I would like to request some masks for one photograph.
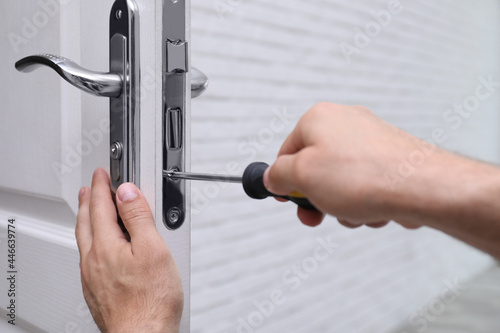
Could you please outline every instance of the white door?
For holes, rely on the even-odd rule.
[[[25,56],[42,53],[58,55],[68,58],[85,68],[102,72],[109,71],[109,16],[114,0],[1,0],[0,6],[0,153],[0,332],[93,332],[97,330],[82,296],[79,269],[79,260],[74,234],[77,209],[77,192],[82,185],[90,186],[92,171],[98,167],[109,169],[109,99],[90,95],[80,91],[63,80],[50,69],[40,69],[28,74],[19,73],[14,67],[15,62]],[[182,331],[189,331],[189,246],[190,224],[187,220],[180,230],[171,233],[163,226],[161,209],[162,191],[162,129],[161,125],[162,93],[162,0],[136,0],[140,18],[141,114],[140,137],[140,185],[154,212],[159,230],[173,252],[182,274],[186,297]],[[15,230],[15,257],[8,258],[8,229],[10,224],[11,234]],[[8,324],[11,301],[15,301],[15,326]],[[6,278],[15,275],[11,283]],[[9,288],[16,293],[9,296]]]

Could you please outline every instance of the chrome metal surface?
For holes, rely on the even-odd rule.
[[[123,82],[121,75],[114,73],[101,73],[92,71],[85,69],[68,59],[59,56],[47,54],[40,54],[26,57],[18,61],[15,65],[17,70],[27,73],[32,71],[40,67],[45,66],[52,68],[64,79],[76,87],[88,93],[99,96],[110,97],[116,97],[121,95]]]
[[[123,79],[123,92],[120,96],[110,99],[110,121],[111,127],[110,142],[119,142],[122,146],[122,156],[116,161],[111,155],[111,184],[114,191],[124,182],[131,182],[140,187],[139,173],[140,169],[140,112],[139,108],[140,96],[139,21],[138,7],[133,0],[116,0],[111,10],[110,17],[110,71],[114,73],[121,73]]]
[[[175,225],[180,221],[182,214],[182,213],[178,208],[174,207],[172,208],[171,208],[167,214],[168,221],[173,225]]]
[[[121,158],[123,149],[123,145],[119,142],[114,142],[111,146],[110,150],[111,156],[111,158],[115,160],[119,160]]]
[[[183,147],[183,139],[184,135],[183,130],[183,114],[181,110],[177,108],[173,109],[170,109],[167,111],[165,128],[166,128],[166,132],[167,136],[164,140],[166,140],[166,144],[169,150],[182,149]]]
[[[198,97],[204,93],[208,87],[209,81],[208,77],[201,71],[196,68],[193,67],[191,71],[191,97],[194,98]]]
[[[164,173],[163,178],[163,221],[166,227],[173,230],[180,228],[183,224],[188,213],[186,196],[187,192],[186,181],[188,176],[186,168],[187,163],[186,158],[189,140],[187,133],[189,121],[189,112],[188,108],[190,100],[199,96],[207,89],[209,81],[206,75],[199,70],[190,66],[190,50],[188,40],[189,35],[186,26],[188,1],[163,0],[163,35],[162,40],[164,44],[163,51],[163,125],[163,170],[180,171],[174,174]],[[224,181],[242,182],[231,177],[224,177]]]
[[[191,85],[189,70],[190,66],[188,36],[186,29],[187,1],[179,1],[163,0],[163,35],[162,40],[164,44],[163,53],[163,169],[185,171],[186,163],[186,155],[187,139],[186,132],[189,116],[187,111]],[[172,230],[180,229],[186,219],[187,213],[186,195],[187,189],[185,180],[177,180],[167,177],[163,177],[163,221],[165,226]],[[172,219],[172,212],[175,212],[175,219]],[[199,86],[195,85],[195,92]]]
[[[168,73],[184,73],[188,71],[188,60],[187,56],[188,52],[188,46],[186,42],[181,40],[167,40],[166,46],[167,48],[167,60],[166,69]]]
[[[182,172],[170,170],[163,171],[164,176],[172,179],[195,180],[201,181],[220,182],[238,183],[242,183],[242,177],[236,176],[217,175],[213,174],[194,173]]]

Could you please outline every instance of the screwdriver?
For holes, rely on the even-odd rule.
[[[317,210],[301,192],[294,192],[289,195],[282,196],[271,193],[265,188],[263,178],[264,173],[269,166],[268,164],[261,162],[256,162],[251,164],[246,168],[242,177],[221,175],[195,173],[179,172],[174,170],[168,171],[164,171],[164,176],[173,179],[223,182],[236,183],[242,183],[245,193],[251,198],[261,200],[270,197],[282,198],[293,202],[303,208],[310,210]]]

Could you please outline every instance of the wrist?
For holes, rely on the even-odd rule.
[[[394,184],[389,189],[384,197],[386,202],[390,204],[389,210],[391,219],[399,222],[404,220],[403,226],[409,225],[413,227],[431,226],[436,217],[453,206],[455,199],[449,194],[456,192],[455,184],[458,177],[454,174],[458,172],[456,168],[463,161],[456,161],[462,158],[436,147],[433,152],[419,163],[411,163],[408,158],[399,163],[397,171],[398,183]]]
[[[429,157],[421,167],[416,169],[414,174],[394,193],[397,204],[395,219],[405,221],[411,225],[426,226],[438,229],[449,233],[458,219],[467,219],[472,220],[481,218],[480,214],[489,214],[487,209],[488,205],[496,205],[491,199],[496,198],[500,199],[500,174],[498,168],[488,164],[476,161],[439,149]]]
[[[179,327],[171,327],[167,325],[163,325],[159,323],[150,322],[143,324],[128,324],[122,323],[118,325],[114,326],[106,331],[108,333],[179,333]]]

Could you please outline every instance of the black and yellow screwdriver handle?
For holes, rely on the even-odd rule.
[[[270,192],[265,188],[263,178],[264,173],[269,166],[268,164],[261,162],[256,162],[251,164],[245,169],[242,180],[244,190],[249,197],[255,199],[264,199],[270,197],[274,197],[281,198],[292,201],[301,207],[310,210],[317,210],[302,193],[296,192],[286,196],[277,195]]]

